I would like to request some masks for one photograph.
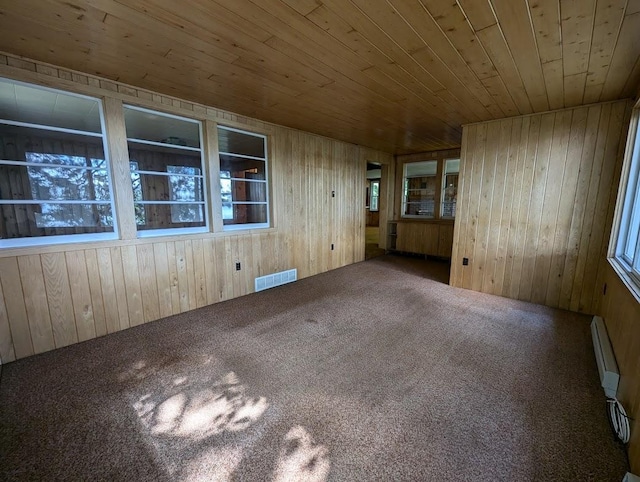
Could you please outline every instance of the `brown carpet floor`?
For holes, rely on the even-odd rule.
[[[590,338],[589,317],[447,287],[447,264],[388,255],[300,281],[6,365],[0,386],[0,480],[205,481],[242,480],[581,481],[620,481],[628,467],[624,450],[615,442],[607,421]]]

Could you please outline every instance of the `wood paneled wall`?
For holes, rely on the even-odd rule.
[[[365,191],[367,161],[393,165],[392,156],[346,143],[264,123],[225,112],[48,65],[22,60],[12,66],[0,65],[0,76],[8,77],[103,97],[107,103],[117,100],[269,134],[270,191],[273,225],[271,229],[142,239],[121,239],[116,241],[0,250],[0,358],[6,362],[89,339],[252,292],[255,277],[296,267],[301,278],[363,260],[365,217],[362,207]],[[129,172],[125,144],[119,149],[111,148],[112,169]],[[235,261],[241,261],[242,270],[235,271]],[[207,155],[215,155],[215,147]]]
[[[630,101],[619,101],[464,126],[463,134],[460,181],[450,284],[454,286],[586,313],[594,313],[603,283],[604,273],[600,262],[606,255],[631,108]],[[469,258],[469,266],[462,266],[462,257]]]
[[[397,229],[396,250],[404,252],[422,254],[447,258],[451,258],[453,238],[453,221],[413,221],[407,220],[397,222]]]
[[[629,458],[632,472],[636,474],[640,473],[640,304],[624,284],[609,262],[603,260],[604,281],[607,287],[606,293],[602,296],[601,306],[599,313],[605,320],[609,336],[613,346],[621,377],[617,395],[631,419],[631,438],[628,448]]]

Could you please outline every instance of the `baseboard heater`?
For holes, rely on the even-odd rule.
[[[594,316],[591,325],[591,330],[594,348],[595,356],[602,386],[607,397],[615,400],[619,381],[619,374],[617,364],[604,321],[600,316]]]
[[[293,269],[266,275],[255,278],[255,290],[256,292],[268,289],[274,287],[289,283],[297,280],[297,269]]]

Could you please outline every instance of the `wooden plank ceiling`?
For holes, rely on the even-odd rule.
[[[0,0],[0,50],[112,79],[268,121],[399,154],[449,148],[460,145],[461,124],[634,96],[640,82],[640,0],[181,0]]]

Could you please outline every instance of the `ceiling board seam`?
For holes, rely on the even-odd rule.
[[[556,61],[557,60],[561,60],[560,64],[560,68],[562,72],[561,76],[563,80],[562,91],[562,105],[565,106],[564,97],[564,72],[563,51],[560,47],[560,55],[559,59],[552,59],[545,62],[541,62],[542,74],[545,81],[545,91],[547,98],[548,105],[552,106],[552,101],[546,81],[545,69],[543,67],[544,64]],[[562,33],[561,10],[561,6],[560,2],[557,2],[558,25],[558,29],[560,46],[562,46],[563,38]],[[535,34],[535,28],[531,14],[531,8],[529,4],[529,0],[526,0],[531,25],[534,32],[534,37],[538,58],[541,59],[536,35]]]
[[[540,54],[537,37],[535,34],[535,28],[533,22],[533,20],[531,14],[531,8],[529,4],[529,0],[524,0],[527,7],[527,16],[529,20],[529,25],[533,34],[533,39],[536,49],[536,56],[538,60],[539,62],[540,60]],[[541,64],[540,67],[541,69]],[[545,90],[546,92],[546,87]]]
[[[432,19],[433,23],[443,36],[455,53],[455,54],[464,64],[475,79],[480,87],[487,95],[491,100],[492,97],[478,76],[458,50],[426,7],[421,0],[419,2],[420,6],[428,16]],[[488,108],[482,102],[467,86],[449,66],[438,54],[429,47],[429,49],[433,54],[445,67],[464,87],[469,94],[478,100],[478,101],[483,107]],[[420,35],[406,18],[387,0],[387,2],[397,13],[400,18],[402,18],[412,31],[421,39],[424,44],[428,47],[427,41]],[[497,104],[495,104],[503,114],[505,114],[501,107]],[[464,16],[464,11],[460,9],[463,14]]]
[[[442,87],[442,91],[448,91],[446,87],[427,70],[423,66],[423,65],[407,52],[387,33],[365,12],[357,5],[351,1],[352,5],[371,23],[399,49],[406,54],[410,61],[414,63],[426,74],[434,80],[436,84],[438,84]],[[415,79],[431,93],[439,92],[430,89],[419,79]],[[459,101],[464,106],[464,102],[452,93],[450,94]],[[405,70],[405,72],[413,77],[414,76]],[[431,51],[430,47],[426,44],[425,46]],[[443,99],[441,101],[451,105]],[[486,112],[486,108],[480,104]],[[479,117],[478,115],[474,113],[475,117]],[[405,69],[398,64],[399,67]],[[486,114],[489,114],[488,110]]]
[[[623,24],[627,16],[627,10],[629,6],[629,2],[632,0],[627,0],[625,6],[624,11],[619,24],[618,29],[616,33],[616,40],[613,46],[612,53],[610,59],[609,67],[603,83],[603,88],[605,86],[611,72],[611,66],[613,59],[613,54],[616,50],[619,40],[622,29]],[[625,86],[628,81],[627,79]],[[601,91],[600,98],[602,95]]]
[[[462,12],[467,22],[475,34],[478,44],[492,64],[502,85],[504,86],[506,91],[511,99],[517,110],[522,114],[517,102],[501,75],[489,53],[481,40],[477,35],[477,32],[497,25],[500,31],[502,37],[506,44],[506,41],[500,28],[499,23],[491,2],[488,2],[492,12],[496,21],[494,24],[488,26],[478,30],[475,30],[461,4],[456,0],[456,3]],[[516,65],[516,70],[526,93],[526,89]],[[510,56],[513,58],[510,51]]]
[[[493,6],[492,0],[488,0],[493,11],[494,15],[498,21],[497,21],[496,25],[500,33],[502,39],[505,45],[514,66],[519,79],[526,94],[528,99],[529,104],[532,110],[534,110],[529,93],[523,79],[519,68],[514,56],[511,48],[508,43],[502,27],[497,17],[495,10]],[[479,42],[482,43],[480,39],[479,38]],[[537,47],[537,41],[536,43],[536,49]],[[535,41],[535,34],[534,39]]]
[[[443,99],[438,98],[435,92],[428,87],[419,79],[391,58],[376,45],[372,43],[369,39],[363,36],[363,40],[387,60],[389,64],[393,64],[397,68],[401,70],[418,84],[427,92],[440,100],[444,104],[448,106],[456,112],[460,114],[455,107],[448,103]],[[420,93],[415,91],[401,83],[397,80],[391,77],[376,65],[372,65],[376,68],[383,74],[398,84],[407,91],[430,105],[437,107],[433,102],[426,98]],[[455,125],[450,124],[450,122],[445,116],[434,115],[434,117],[438,119],[448,126],[455,129],[459,129],[459,124]],[[339,39],[329,32],[328,33],[329,35],[348,49],[357,54],[357,53]],[[376,28],[381,29],[370,18],[355,5],[354,5]]]
[[[586,74],[584,78],[584,82],[582,88],[581,103],[584,102],[584,98],[586,93],[587,80],[589,75],[589,67],[591,56],[594,38],[595,25],[597,8],[598,0],[595,0],[593,7],[591,27],[591,37],[589,45],[589,50],[586,65]]]
[[[314,57],[315,60],[335,72],[339,75],[360,86],[370,92],[378,98],[385,99],[383,95],[378,93],[374,90],[368,87],[364,84],[359,81],[360,80],[353,79],[337,71],[323,61]],[[346,48],[351,52],[352,52],[356,55],[358,54],[346,45],[339,39],[335,37],[330,33],[322,29],[325,34],[330,35],[333,40]],[[310,38],[306,33],[294,27],[295,32],[301,36],[314,43],[314,39]],[[394,61],[393,60],[366,39],[365,40],[390,62]],[[329,85],[335,83],[346,88],[350,88],[343,82],[337,81],[332,81],[318,87],[322,88],[325,85]],[[440,119],[444,123],[454,129],[459,130],[459,125],[452,125],[444,118],[441,119],[437,116],[433,116]],[[283,52],[283,56],[284,55],[301,64],[304,65],[306,64],[290,56]],[[281,41],[290,44],[290,42],[283,38],[278,37],[274,35],[270,38],[276,38]],[[299,95],[303,94],[306,95],[317,89],[310,89],[310,90],[300,94]],[[306,19],[316,27],[321,29],[316,23],[308,19]],[[410,73],[403,69],[407,74],[419,82],[419,80],[412,76]],[[259,8],[264,9],[260,5],[253,3]],[[409,92],[418,95],[409,89],[405,88]],[[417,96],[424,101],[428,101],[420,96]],[[288,5],[285,5],[285,8],[292,8]],[[421,85],[426,88],[426,86],[420,82]],[[293,48],[298,48],[294,45],[292,45]],[[369,67],[376,67],[374,64]],[[345,59],[340,59],[343,61],[348,61]],[[314,11],[321,6],[319,5]],[[270,14],[268,10],[266,14]],[[394,78],[394,82],[398,83]],[[307,18],[306,15],[302,17]],[[308,66],[312,69],[314,67]],[[380,84],[376,82],[379,86]],[[436,137],[431,137],[434,139]],[[372,80],[375,82],[375,79]]]
[[[531,8],[529,2],[529,0],[525,0],[527,15],[529,22],[534,43],[536,50],[536,59],[539,65],[540,70],[543,80],[545,80],[544,71],[542,67],[541,57],[539,49],[538,40],[535,29],[531,13]],[[548,88],[546,82],[543,82],[543,86],[545,91],[545,96],[547,99],[547,106],[551,106],[550,102]],[[562,46],[562,36],[560,33],[561,44]],[[564,81],[564,67],[563,69],[563,83]],[[560,10],[560,2],[558,2],[558,7]],[[559,14],[559,19],[562,19],[561,14]],[[525,91],[527,91],[526,84],[525,86]],[[561,30],[561,21],[560,23],[560,32]],[[562,54],[562,48],[561,50],[561,56]]]

